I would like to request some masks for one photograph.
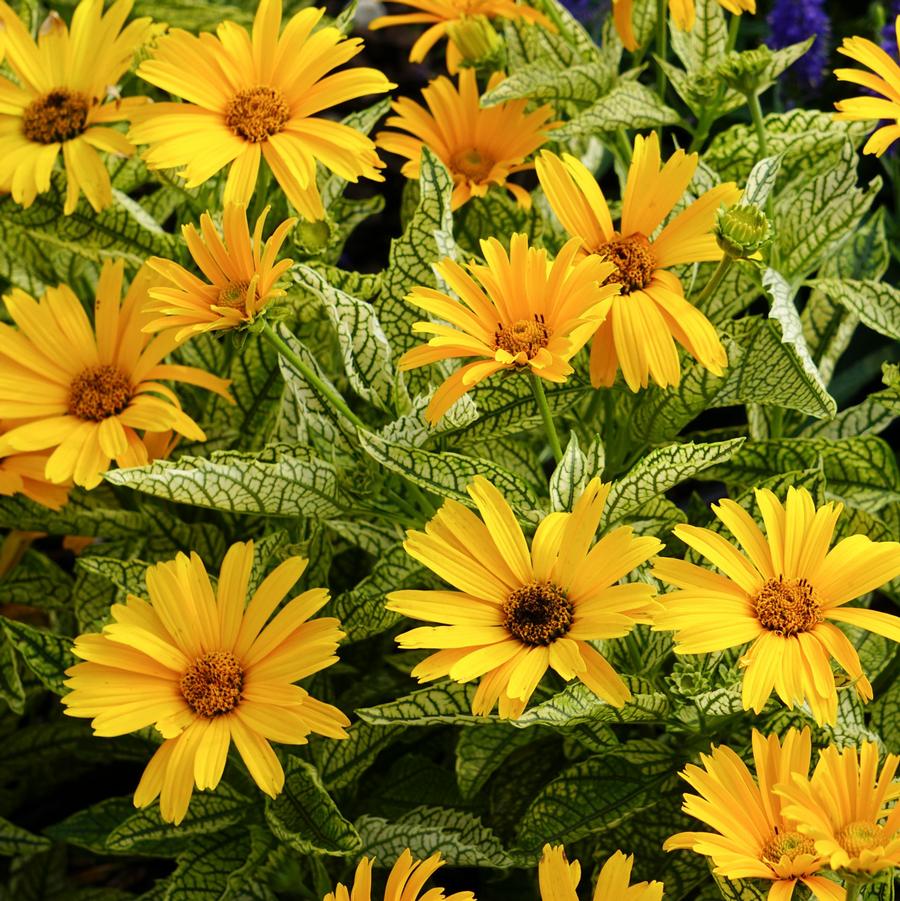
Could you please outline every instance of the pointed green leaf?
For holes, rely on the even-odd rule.
[[[583,491],[589,477],[587,460],[579,447],[577,437],[573,431],[563,455],[552,475],[550,481],[550,498],[552,511],[571,511],[574,504]]]
[[[564,141],[577,137],[613,132],[619,129],[644,129],[679,123],[679,117],[676,112],[661,102],[657,94],[637,81],[623,81],[592,105],[554,132],[554,140]]]
[[[67,692],[63,684],[65,679],[64,670],[73,664],[75,660],[71,653],[72,639],[54,633],[44,629],[39,629],[22,622],[0,617],[0,622],[9,640],[18,652],[23,661],[45,687],[56,694],[61,695]]]
[[[869,280],[845,279],[829,279],[816,279],[812,285],[827,296],[839,302],[871,329],[895,340],[900,340],[900,290],[884,282]]]

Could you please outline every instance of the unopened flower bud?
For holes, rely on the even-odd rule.
[[[295,226],[292,236],[294,245],[301,251],[309,255],[316,255],[328,248],[333,236],[333,229],[331,223],[326,219],[310,221],[301,221]]]
[[[764,44],[752,50],[730,53],[717,65],[717,72],[729,87],[747,96],[755,95],[765,88],[771,80],[768,74],[773,58],[771,50]]]
[[[773,228],[766,215],[759,207],[749,204],[739,204],[726,208],[721,208],[717,211],[714,234],[719,247],[728,255],[737,259],[748,259],[773,240]]]
[[[503,40],[493,26],[488,18],[483,15],[463,16],[458,20],[448,23],[447,34],[461,55],[461,66],[474,68],[487,73],[502,70],[505,64],[505,46]]]

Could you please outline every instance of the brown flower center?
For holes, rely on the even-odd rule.
[[[476,148],[472,148],[453,155],[451,162],[451,169],[456,172],[475,182],[481,182],[487,179],[494,167],[495,162],[492,158]]]
[[[514,590],[502,604],[503,624],[510,634],[525,644],[534,646],[547,645],[567,634],[573,623],[574,606],[567,598],[563,590],[551,582],[533,582]]]
[[[182,678],[180,684],[181,692],[191,709],[198,715],[209,718],[231,711],[240,702],[244,675],[243,669],[237,659],[230,652],[210,652],[194,661]]]
[[[97,422],[121,413],[128,405],[134,392],[129,378],[117,368],[107,364],[87,368],[74,378],[70,386],[69,401],[69,413],[82,420]]]
[[[22,130],[25,137],[30,141],[42,144],[49,144],[65,142],[81,135],[85,129],[90,102],[84,94],[59,87],[33,100],[23,111]]]
[[[785,857],[792,861],[802,855],[815,855],[815,845],[812,839],[795,831],[780,832],[775,831],[773,835],[763,847],[760,858],[767,864],[776,865]]]
[[[226,107],[225,116],[226,125],[237,135],[252,143],[259,143],[282,131],[290,118],[290,110],[281,90],[268,86],[261,86],[239,91]]]
[[[238,283],[230,283],[224,286],[219,292],[217,300],[217,305],[232,308],[241,309],[245,308],[247,289],[248,291],[248,283],[244,282]]]
[[[757,594],[753,602],[759,622],[765,629],[786,636],[791,636],[812,630],[821,619],[820,606],[812,587],[806,579],[786,580],[781,576],[768,580]]]
[[[521,352],[525,353],[528,359],[533,358],[539,350],[548,344],[550,331],[543,320],[543,316],[536,315],[532,320],[521,319],[508,326],[498,323],[498,329],[495,333],[495,348],[500,348],[515,356]]]
[[[862,851],[877,847],[883,847],[891,838],[883,827],[872,822],[862,821],[854,821],[842,828],[836,837],[838,842],[851,858],[857,858]]]
[[[614,273],[605,280],[604,284],[619,283],[623,294],[627,294],[647,287],[651,282],[653,273],[656,267],[649,240],[642,233],[636,233],[626,237],[619,237],[597,248],[597,253],[616,266],[618,271]]]

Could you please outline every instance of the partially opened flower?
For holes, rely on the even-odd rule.
[[[91,718],[95,735],[111,738],[153,725],[165,739],[146,768],[134,797],[136,807],[145,807],[159,797],[162,819],[178,824],[186,814],[195,784],[198,789],[214,789],[221,779],[232,740],[258,788],[275,798],[284,786],[284,771],[269,742],[304,744],[310,732],[343,739],[349,721],[336,707],[313,698],[295,682],[336,663],[335,649],[343,635],[335,618],[309,619],[330,599],[327,589],[310,589],[293,598],[269,619],[306,568],[307,560],[292,556],[273,570],[246,601],[254,554],[253,542],[232,544],[222,563],[217,589],[213,589],[202,561],[196,553],[149,567],[145,576],[149,601],[133,596],[111,608],[113,622],[98,632],[78,636],[72,652],[83,660],[66,671],[69,693],[61,699],[69,716]]]
[[[70,483],[57,484],[48,480],[45,474],[46,465],[51,451],[46,450],[31,452],[19,452],[11,451],[0,458],[0,496],[12,496],[20,494],[44,506],[55,510],[59,509],[66,503],[71,485]],[[0,427],[0,439],[10,428],[10,423],[2,423]]]
[[[773,690],[787,706],[807,704],[818,723],[836,721],[837,693],[831,666],[832,657],[850,675],[862,700],[872,699],[872,689],[863,672],[857,651],[835,623],[842,622],[900,641],[900,617],[870,609],[844,606],[850,601],[873,590],[900,574],[900,542],[872,541],[861,533],[845,538],[829,549],[842,504],[827,503],[817,509],[807,489],[790,487],[784,506],[767,488],[754,492],[765,527],[765,535],[744,508],[725,498],[711,509],[737,540],[744,553],[713,530],[687,525],[675,526],[675,535],[719,569],[718,573],[683,560],[659,558],[654,565],[654,575],[679,589],[662,597],[663,608],[655,617],[655,629],[676,630],[676,653],[702,654],[751,643],[743,658],[743,707],[760,713]]]
[[[223,22],[217,29],[218,38],[206,33],[198,37],[176,28],[160,40],[153,58],[142,63],[137,73],[148,82],[181,98],[186,102],[151,104],[136,118],[129,138],[150,148],[142,155],[151,168],[179,168],[188,188],[201,185],[225,167],[229,167],[223,201],[246,205],[252,196],[262,158],[266,162],[291,204],[308,220],[322,219],[324,210],[316,181],[317,162],[352,183],[361,177],[384,180],[377,170],[383,167],[370,138],[351,127],[317,115],[350,99],[390,90],[393,86],[380,71],[362,67],[326,74],[356,56],[363,47],[360,39],[345,39],[338,28],[329,26],[314,31],[325,10],[308,7],[297,12],[281,31],[282,0],[260,0],[251,35],[234,22]]]
[[[663,897],[664,885],[655,881],[630,884],[634,857],[617,850],[603,865],[600,871],[593,896],[593,901],[659,901]],[[568,862],[563,846],[553,846],[545,844],[539,866],[539,883],[542,901],[578,901],[577,888],[581,874],[579,861]]]
[[[148,320],[144,311],[153,274],[141,268],[120,304],[124,263],[106,261],[97,284],[93,324],[69,286],[47,289],[39,302],[17,288],[4,298],[8,312],[18,328],[0,323],[0,418],[26,420],[0,436],[0,454],[53,450],[46,462],[45,476],[59,485],[72,481],[89,489],[96,486],[113,459],[120,467],[145,465],[152,455],[142,435],[174,431],[193,440],[206,440],[203,431],[183,410],[177,397],[162,381],[181,382],[214,391],[229,399],[228,382],[197,368],[162,362],[177,344],[172,330],[152,339],[141,330]]]
[[[875,43],[865,38],[854,36],[845,39],[837,51],[866,67],[871,71],[849,68],[836,69],[835,74],[839,80],[855,84],[878,96],[859,96],[836,102],[835,119],[847,121],[886,120],[890,123],[879,127],[870,137],[864,147],[864,152],[881,156],[900,136],[900,68],[896,60]],[[897,46],[900,51],[900,15],[895,20],[895,30]]]
[[[38,194],[49,191],[51,175],[61,152],[67,181],[64,214],[73,213],[81,191],[96,212],[112,204],[111,181],[99,153],[130,155],[134,148],[124,135],[108,124],[129,119],[146,97],[123,98],[110,95],[109,90],[129,68],[134,53],[148,36],[151,20],[143,17],[122,28],[132,6],[131,0],[118,0],[103,14],[103,0],[81,0],[72,17],[71,31],[57,14],[51,13],[40,29],[37,43],[10,7],[0,0],[0,18],[7,61],[19,83],[0,77],[0,190],[12,192],[13,200],[28,208]]]
[[[632,696],[623,681],[590,641],[626,636],[638,622],[648,622],[654,591],[646,582],[616,583],[663,548],[655,537],[635,537],[630,527],[618,527],[593,544],[609,488],[593,478],[569,513],[552,513],[542,520],[529,547],[514,514],[500,492],[484,477],[477,477],[467,489],[481,516],[448,498],[422,532],[409,531],[404,546],[410,555],[450,584],[456,590],[398,591],[389,594],[387,608],[410,617],[443,625],[416,628],[397,637],[401,648],[440,648],[411,671],[422,682],[448,676],[459,683],[481,679],[473,700],[473,714],[486,716],[499,704],[500,717],[518,718],[549,667],[566,680],[578,679],[599,697],[619,708]]]
[[[396,115],[386,119],[386,125],[405,131],[382,131],[375,137],[379,147],[408,158],[401,171],[407,178],[418,179],[423,145],[435,153],[448,169],[455,183],[451,203],[454,211],[472,197],[485,196],[491,185],[503,186],[513,194],[521,206],[528,208],[531,202],[530,194],[524,188],[507,180],[512,173],[534,168],[526,159],[546,141],[553,111],[547,104],[526,113],[527,100],[515,100],[482,108],[474,68],[460,70],[458,88],[446,77],[437,77],[422,91],[428,110],[408,98],[400,98],[391,105]],[[503,74],[494,74],[487,87],[492,89],[504,79]]]
[[[603,193],[588,169],[576,157],[543,151],[536,160],[537,173],[549,204],[569,234],[580,238],[585,252],[613,262],[617,270],[609,279],[621,284],[621,294],[613,299],[608,317],[593,338],[590,376],[595,387],[612,386],[619,368],[632,392],[648,386],[650,380],[663,387],[679,384],[681,373],[676,341],[713,374],[722,375],[728,358],[714,326],[685,297],[680,279],[669,269],[680,264],[720,260],[723,255],[712,232],[718,206],[734,204],[741,193],[732,182],[710,189],[668,222],[655,238],[653,234],[683,196],[696,171],[699,156],[679,150],[663,165],[661,161],[659,139],[654,132],[647,139],[637,135],[623,200],[621,223],[615,228]]]
[[[862,742],[859,752],[855,746],[839,749],[832,745],[823,749],[811,779],[804,772],[785,779],[776,789],[786,813],[798,820],[800,831],[824,858],[832,869],[872,875],[900,866],[900,806],[895,803],[900,793],[900,786],[895,778],[900,757],[888,753],[879,774],[878,769],[878,746],[873,742]]]
[[[805,778],[809,773],[811,746],[810,730],[789,729],[781,743],[777,735],[765,737],[755,730],[752,736],[755,776],[736,753],[727,746],[713,747],[710,755],[701,754],[702,769],[690,763],[681,775],[698,794],[685,794],[683,810],[712,828],[714,832],[687,832],[674,835],[664,843],[664,850],[688,849],[711,858],[717,874],[731,880],[758,879],[772,882],[768,897],[773,901],[791,901],[797,881],[807,886],[819,901],[844,901],[844,890],[835,883],[815,874],[827,864],[827,860],[817,852],[813,842],[800,832],[796,819],[787,815],[780,797],[774,790],[777,784],[790,780],[796,774]]]
[[[486,264],[469,263],[467,270],[448,257],[432,267],[457,297],[436,289],[416,286],[406,300],[438,319],[414,324],[413,331],[434,334],[427,344],[408,350],[398,363],[402,371],[453,358],[477,358],[456,370],[436,391],[426,411],[427,418],[435,424],[456,401],[478,382],[501,370],[524,370],[555,383],[563,382],[573,370],[569,362],[600,326],[618,286],[602,284],[615,272],[612,265],[595,256],[577,260],[580,241],[570,240],[551,263],[545,250],[529,247],[527,235],[517,234],[511,237],[509,254],[494,237],[480,243]]]
[[[230,203],[225,209],[221,235],[207,212],[200,217],[200,232],[191,224],[182,226],[182,232],[195,263],[206,278],[205,282],[175,262],[156,257],[150,259],[147,264],[168,282],[168,286],[152,288],[146,310],[160,315],[146,324],[144,330],[150,332],[177,327],[176,340],[180,341],[190,335],[208,331],[235,328],[252,321],[270,300],[284,295],[284,291],[276,287],[278,280],[293,265],[290,259],[275,261],[288,232],[297,220],[289,219],[281,223],[264,243],[262,237],[268,206],[257,220],[252,237],[249,230],[245,207]]]
[[[456,892],[448,896],[441,887],[432,888],[421,894],[426,882],[443,863],[440,853],[435,853],[425,860],[415,861],[410,851],[406,848],[398,858],[391,869],[383,896],[383,901],[475,901],[475,895],[469,891]],[[349,889],[340,882],[334,891],[327,894],[322,901],[372,901],[372,868],[375,860],[363,857],[357,867],[353,884]]]
[[[613,0],[613,9],[614,23],[620,39],[628,51],[635,51],[639,46],[633,31],[632,20],[633,0]],[[668,7],[671,19],[677,29],[681,31],[692,31],[696,18],[696,0],[668,0]],[[756,13],[756,0],[718,0],[719,5],[734,15],[740,15],[744,12]]]

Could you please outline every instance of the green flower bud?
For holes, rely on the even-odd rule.
[[[715,67],[705,66],[694,73],[686,85],[687,99],[693,107],[700,107],[711,104],[718,98],[722,83],[722,79]]]
[[[306,255],[317,255],[326,250],[332,239],[334,232],[331,222],[327,219],[308,221],[299,221],[292,233],[292,239],[295,246]]]
[[[756,95],[770,83],[771,79],[767,74],[773,61],[773,54],[767,46],[763,45],[749,51],[729,53],[717,66],[717,72],[729,87],[747,96]]]
[[[714,233],[718,245],[725,253],[734,258],[745,259],[751,257],[772,240],[773,236],[772,226],[764,212],[758,206],[747,204],[738,204],[727,208],[720,208],[717,212]]]
[[[483,15],[463,16],[458,20],[448,23],[447,32],[449,38],[461,54],[461,66],[473,68],[488,73],[503,69],[505,64],[505,44],[487,17]]]

